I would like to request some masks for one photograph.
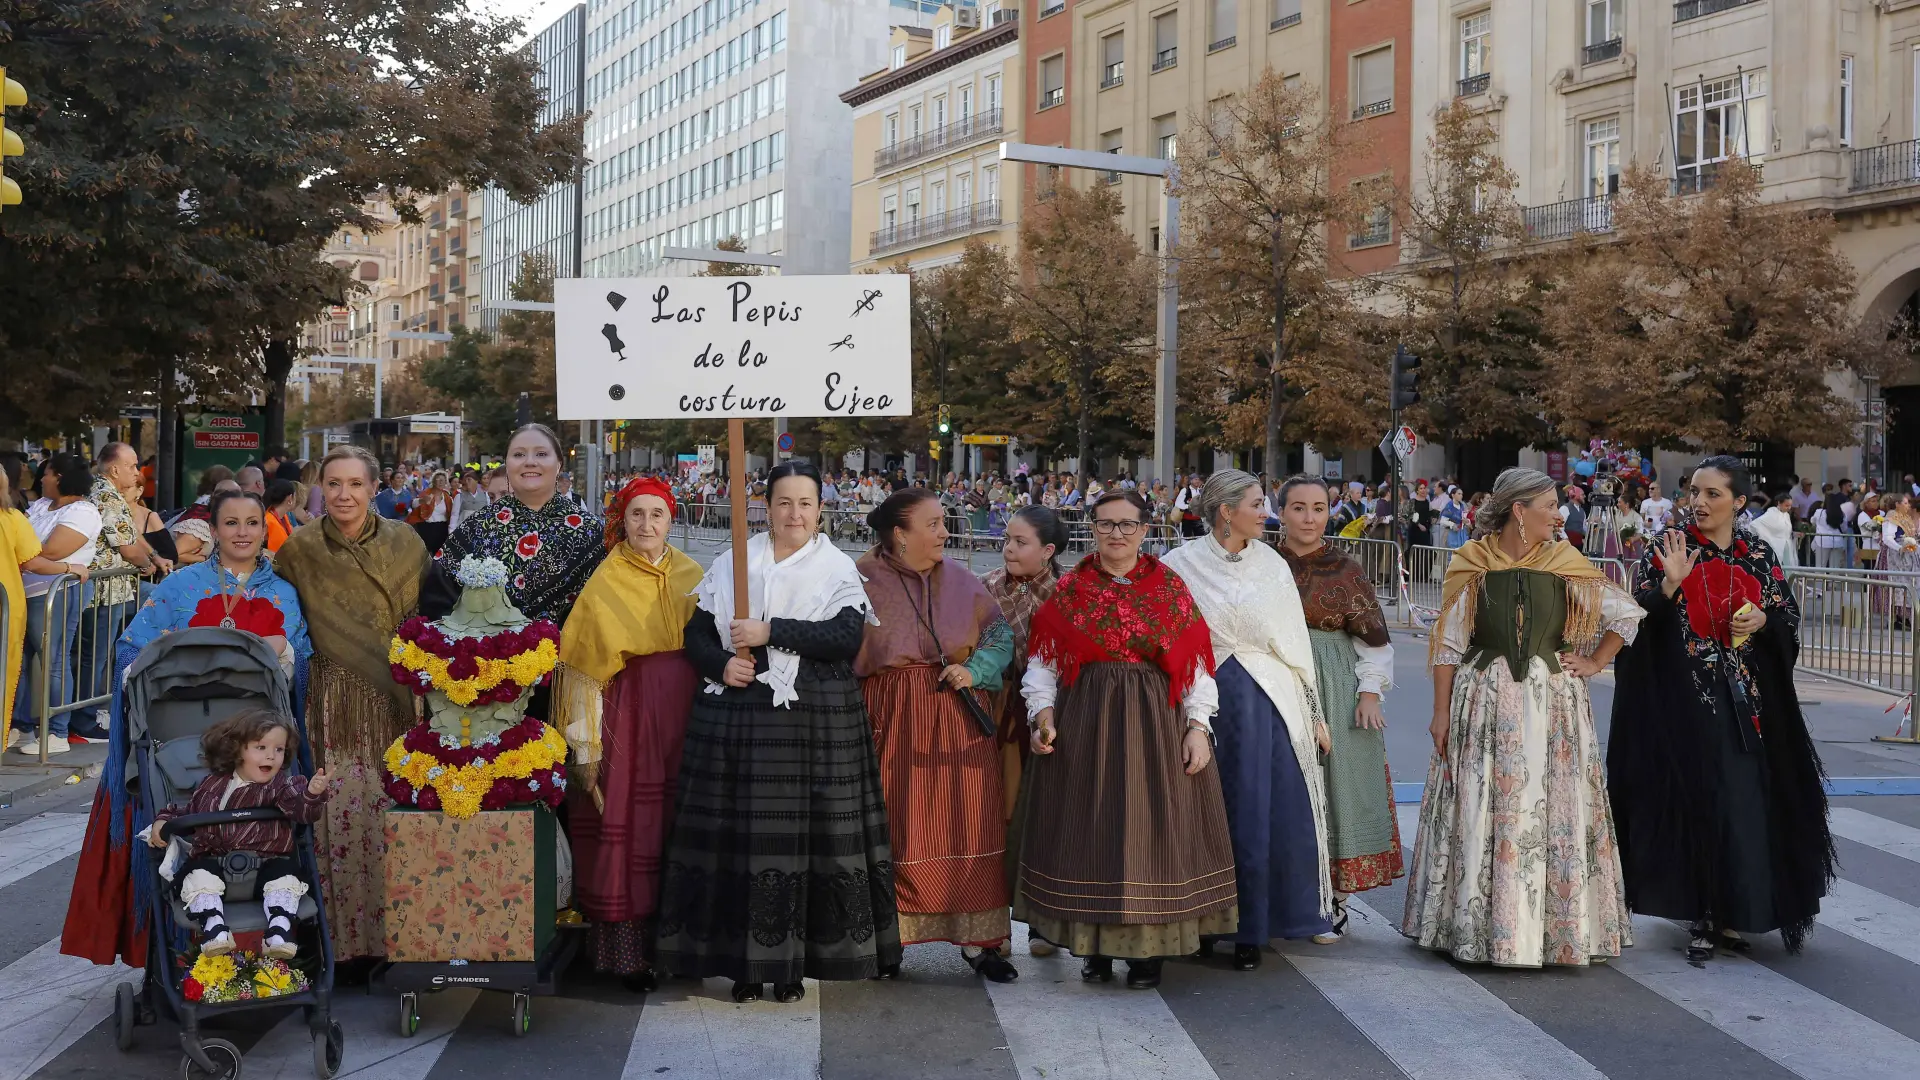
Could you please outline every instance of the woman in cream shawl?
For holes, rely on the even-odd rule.
[[[897,975],[902,952],[895,909],[889,828],[870,725],[852,663],[862,646],[869,602],[855,564],[818,532],[821,480],[811,465],[789,461],[771,471],[768,531],[748,541],[748,619],[735,619],[732,552],[722,552],[697,590],[698,603],[684,633],[687,656],[706,686],[693,697],[658,905],[658,967],[663,971],[696,978],[731,977],[735,1002],[759,1001],[768,982],[781,1003],[804,997],[804,979],[851,980]]]
[[[385,956],[382,811],[390,804],[382,789],[381,762],[386,748],[415,722],[415,695],[393,680],[387,650],[398,623],[414,614],[431,558],[417,533],[405,524],[369,512],[378,484],[379,463],[363,448],[342,445],[327,454],[320,465],[325,517],[294,530],[273,560],[275,571],[296,588],[313,643],[307,724],[318,767],[325,767],[337,783],[316,831],[317,857],[337,960]]]
[[[1239,908],[1234,965],[1248,971],[1260,965],[1262,948],[1271,938],[1310,938],[1331,932],[1332,889],[1330,885],[1324,780],[1318,757],[1330,744],[1317,701],[1312,646],[1292,572],[1279,553],[1259,541],[1265,525],[1265,499],[1257,478],[1236,469],[1211,475],[1197,503],[1208,533],[1167,555],[1165,562],[1187,584],[1211,632],[1221,706],[1214,727],[1235,861]]]
[[[1518,967],[1581,965],[1617,955],[1632,939],[1620,861],[1587,685],[1634,636],[1645,611],[1556,533],[1560,522],[1554,481],[1543,473],[1517,467],[1503,472],[1476,523],[1477,537],[1457,550],[1444,578],[1441,613],[1429,639],[1434,680],[1433,753],[1421,808],[1401,932],[1427,948],[1450,953],[1458,960]]]
[[[607,518],[605,541],[608,554],[581,591],[563,629],[553,704],[553,723],[569,740],[574,766],[568,793],[568,832],[574,860],[575,904],[591,923],[591,952],[595,970],[622,975],[629,989],[646,993],[657,986],[651,967],[652,930],[666,830],[671,819],[689,708],[698,681],[681,645],[701,572],[697,561],[667,543],[677,507],[668,485],[653,477],[636,477],[616,493]]]

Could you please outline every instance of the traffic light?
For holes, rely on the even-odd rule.
[[[6,69],[0,66],[0,208],[22,203],[22,194],[17,182],[5,176],[5,159],[25,154],[25,146],[17,134],[7,129],[4,108],[24,106],[29,102],[26,91],[20,83],[6,77]]]
[[[944,435],[951,434],[951,413],[950,406],[942,403],[938,408],[938,414],[937,425],[939,434]]]
[[[930,445],[931,457],[938,462],[942,455],[942,443],[938,440],[930,440]]]
[[[1404,345],[1399,345],[1394,352],[1391,365],[1390,388],[1390,406],[1396,412],[1418,403],[1421,399],[1418,389],[1418,371],[1421,361],[1407,350]]]

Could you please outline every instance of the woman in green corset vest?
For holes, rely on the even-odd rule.
[[[1557,534],[1559,519],[1554,482],[1538,471],[1516,468],[1503,471],[1476,522],[1477,537],[1457,550],[1444,579],[1440,614],[1429,641],[1434,685],[1433,754],[1423,798],[1402,931],[1421,945],[1466,960],[1506,966],[1583,965],[1617,955],[1632,940],[1619,857],[1587,684],[1634,635],[1645,611]]]

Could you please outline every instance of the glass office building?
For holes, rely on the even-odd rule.
[[[540,252],[551,257],[557,277],[581,276],[582,246],[583,183],[556,184],[532,204],[517,203],[495,188],[486,190],[484,204],[484,257],[481,286],[485,309],[479,322],[488,329],[496,327],[500,312],[493,303],[510,297],[510,284],[519,274],[524,254]],[[585,86],[587,5],[580,4],[565,13],[527,44],[541,64],[540,84],[547,90],[547,102],[538,119],[545,125],[586,110]]]
[[[835,91],[885,63],[885,44],[901,0],[590,0],[586,20],[587,173],[583,189],[583,276],[669,275],[696,272],[701,265],[664,260],[666,248],[710,248],[730,237],[740,238],[750,251],[785,254],[788,272],[845,273],[849,256],[852,116]]]

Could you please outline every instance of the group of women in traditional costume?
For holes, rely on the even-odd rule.
[[[932,491],[907,488],[871,510],[875,546],[856,562],[820,532],[820,475],[802,462],[776,467],[767,483],[767,529],[747,541],[742,580],[728,551],[706,571],[668,541],[678,509],[666,483],[640,477],[616,493],[603,524],[555,495],[560,441],[537,424],[515,434],[507,454],[512,493],[453,529],[438,559],[487,554],[509,566],[508,597],[527,615],[562,623],[559,672],[530,708],[565,734],[573,753],[565,822],[594,966],[645,992],[664,974],[732,979],[734,1001],[802,999],[805,979],[898,978],[905,943],[947,942],[986,980],[1014,980],[1012,922],[1025,922],[1032,956],[1071,951],[1088,981],[1158,986],[1163,962],[1232,942],[1234,967],[1251,970],[1274,939],[1342,940],[1350,896],[1409,876],[1402,933],[1459,959],[1515,966],[1602,962],[1633,941],[1632,912],[1689,920],[1696,960],[1776,928],[1798,949],[1834,871],[1818,762],[1792,689],[1797,612],[1769,549],[1735,525],[1747,478],[1736,460],[1712,457],[1693,473],[1690,519],[1647,550],[1623,591],[1562,540],[1553,481],[1531,470],[1508,470],[1450,563],[1429,648],[1435,684],[1432,755],[1412,858],[1404,864],[1382,732],[1393,650],[1373,586],[1354,559],[1324,539],[1332,495],[1321,480],[1296,476],[1279,490],[1280,550],[1263,542],[1268,503],[1255,476],[1218,471],[1192,503],[1201,533],[1162,559],[1142,551],[1149,509],[1135,492],[1110,491],[1089,509],[1094,551],[1063,570],[1067,532],[1050,509],[1029,507],[1009,520],[1002,567],[982,580],[947,555],[944,513]],[[227,494],[209,503],[211,557],[157,588],[121,643],[118,671],[159,634],[230,617],[281,643],[300,692],[291,704],[337,789],[317,833],[336,956],[370,962],[383,954],[379,755],[414,718],[414,700],[390,680],[385,645],[402,619],[451,604],[451,584],[413,530],[369,512],[379,467],[363,450],[338,448],[320,466],[326,516],[295,531],[271,563],[259,555],[260,500]],[[107,783],[97,801],[64,948],[102,962],[143,957],[127,896],[127,837],[140,827],[121,783]],[[1610,757],[1603,768],[1586,682],[1620,655]]]
[[[1554,482],[1535,470],[1503,472],[1475,523],[1479,536],[1459,549],[1449,566],[1429,652],[1434,675],[1433,756],[1423,797],[1402,930],[1420,944],[1464,960],[1525,967],[1600,964],[1634,942],[1633,914],[1687,921],[1689,961],[1752,948],[1746,935],[1780,930],[1788,951],[1799,951],[1835,872],[1821,767],[1792,686],[1798,612],[1773,553],[1738,518],[1750,490],[1746,468],[1734,457],[1709,457],[1690,474],[1687,514],[1648,546],[1623,591],[1561,539]],[[1603,767],[1586,684],[1619,657],[1608,751]]]

